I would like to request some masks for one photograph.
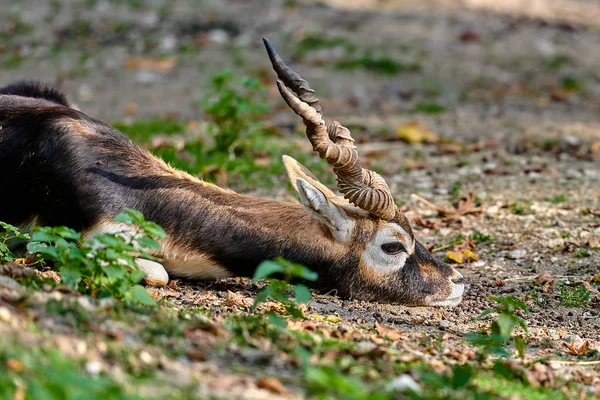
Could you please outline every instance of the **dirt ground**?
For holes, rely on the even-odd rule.
[[[327,115],[352,128],[363,156],[384,173],[396,198],[402,200],[411,221],[420,216],[421,223],[414,225],[418,239],[435,247],[447,245],[458,235],[484,234],[493,238],[472,248],[479,260],[457,265],[468,281],[465,300],[456,308],[413,308],[340,299],[329,294],[316,294],[308,307],[308,313],[339,316],[351,328],[380,322],[404,330],[410,351],[421,351],[410,342],[425,333],[443,336],[449,342],[463,347],[463,336],[490,323],[475,318],[492,304],[488,296],[511,294],[528,303],[531,312],[523,315],[530,331],[528,356],[562,360],[573,354],[564,343],[600,350],[600,295],[593,281],[600,269],[600,32],[584,11],[583,17],[539,14],[529,9],[494,10],[472,2],[408,2],[391,0],[378,2],[302,1],[154,1],[136,8],[105,1],[62,1],[54,3],[25,0],[7,7],[34,26],[32,31],[18,36],[15,44],[24,57],[18,68],[0,68],[0,83],[22,78],[38,78],[58,82],[84,112],[108,122],[164,116],[191,119],[203,118],[198,102],[209,74],[224,68],[273,80],[260,38],[269,37],[280,53],[316,88]],[[416,70],[388,74],[362,69],[337,69],[330,66],[344,57],[343,44],[316,49],[299,56],[296,45],[304,38],[312,34],[344,38],[358,48],[379,51],[405,63],[418,63]],[[179,282],[180,291],[168,295],[181,308],[201,304],[215,308],[226,301],[227,290],[253,297],[258,289],[249,281],[234,280],[212,283]],[[444,221],[434,210],[412,197],[413,193],[437,205],[449,206],[458,181],[462,195],[472,191],[481,202],[481,213]],[[600,385],[600,367],[555,362],[556,373]],[[408,143],[398,140],[397,129],[411,123],[438,136],[430,143]],[[298,123],[273,91],[269,91],[274,123],[284,128]],[[582,283],[591,291],[592,299],[582,307],[565,307],[564,292]],[[140,67],[129,57],[142,55],[173,62]],[[419,105],[434,103],[444,109],[440,113],[414,112]],[[597,1],[564,1],[570,7],[599,8]],[[283,197],[282,191],[256,188],[256,194]],[[442,258],[450,246],[434,253]],[[198,48],[186,49],[189,43],[201,44]]]

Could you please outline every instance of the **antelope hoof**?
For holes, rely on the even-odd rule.
[[[147,286],[159,287],[163,287],[167,285],[169,278],[168,274],[165,269],[160,263],[153,261],[138,258],[136,261],[138,268],[142,271],[146,273],[146,275],[143,281]]]

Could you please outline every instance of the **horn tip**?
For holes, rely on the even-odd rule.
[[[277,53],[272,44],[267,38],[263,37],[262,39],[269,57],[272,59],[273,58],[277,55]]]

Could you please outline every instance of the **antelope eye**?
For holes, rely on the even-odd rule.
[[[399,253],[402,251],[405,251],[404,246],[399,242],[389,242],[391,243],[386,243],[381,246],[382,250],[386,253],[391,255]]]

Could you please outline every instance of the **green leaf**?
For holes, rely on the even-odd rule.
[[[65,267],[60,268],[61,280],[66,285],[70,287],[75,287],[79,282],[81,279],[81,274],[76,270],[71,268]]]
[[[283,268],[281,264],[270,260],[266,260],[261,263],[256,270],[254,275],[253,280],[257,280],[264,279],[274,274],[283,272]]]
[[[139,285],[134,285],[130,291],[131,295],[131,299],[136,302],[147,305],[154,305],[156,304],[154,300],[143,286]]]
[[[272,295],[273,291],[273,289],[271,286],[267,286],[261,290],[256,297],[252,307],[253,310],[255,310],[258,304],[265,302],[268,298],[268,297]]]
[[[310,281],[316,281],[318,278],[318,274],[315,272],[304,266],[301,266],[300,272],[297,276],[301,278]]]
[[[150,250],[160,251],[161,247],[160,243],[151,237],[147,235],[146,235],[136,239],[137,244],[142,248]]]
[[[148,222],[144,223],[143,229],[148,233],[160,239],[164,239],[167,236],[164,230],[157,224],[153,222]]]
[[[462,365],[457,365],[453,367],[452,374],[452,379],[451,383],[453,388],[457,389],[465,386],[469,382],[473,375],[472,367],[467,364]]]
[[[48,244],[32,241],[28,243],[27,244],[27,253],[30,254],[34,254],[39,252],[43,249],[49,246],[46,245]]]
[[[54,235],[45,231],[38,231],[33,233],[32,238],[33,241],[42,242],[48,242],[53,243],[57,238],[58,237]]]
[[[62,226],[59,226],[54,228],[55,234],[65,239],[76,240],[80,239],[81,238],[81,234],[70,228]]]
[[[506,314],[501,314],[496,320],[495,322],[498,327],[498,333],[503,336],[509,338],[513,330],[516,325],[515,316]]]
[[[514,339],[515,343],[515,347],[519,355],[519,357],[523,359],[524,358],[525,342],[524,338],[521,336],[516,336]]]
[[[271,324],[279,328],[284,329],[287,327],[287,321],[282,317],[278,315],[273,313],[269,313],[267,318],[270,324]]]
[[[294,291],[295,297],[297,302],[301,303],[305,303],[310,301],[311,299],[311,294],[310,290],[307,286],[300,284],[298,284],[294,286]]]

